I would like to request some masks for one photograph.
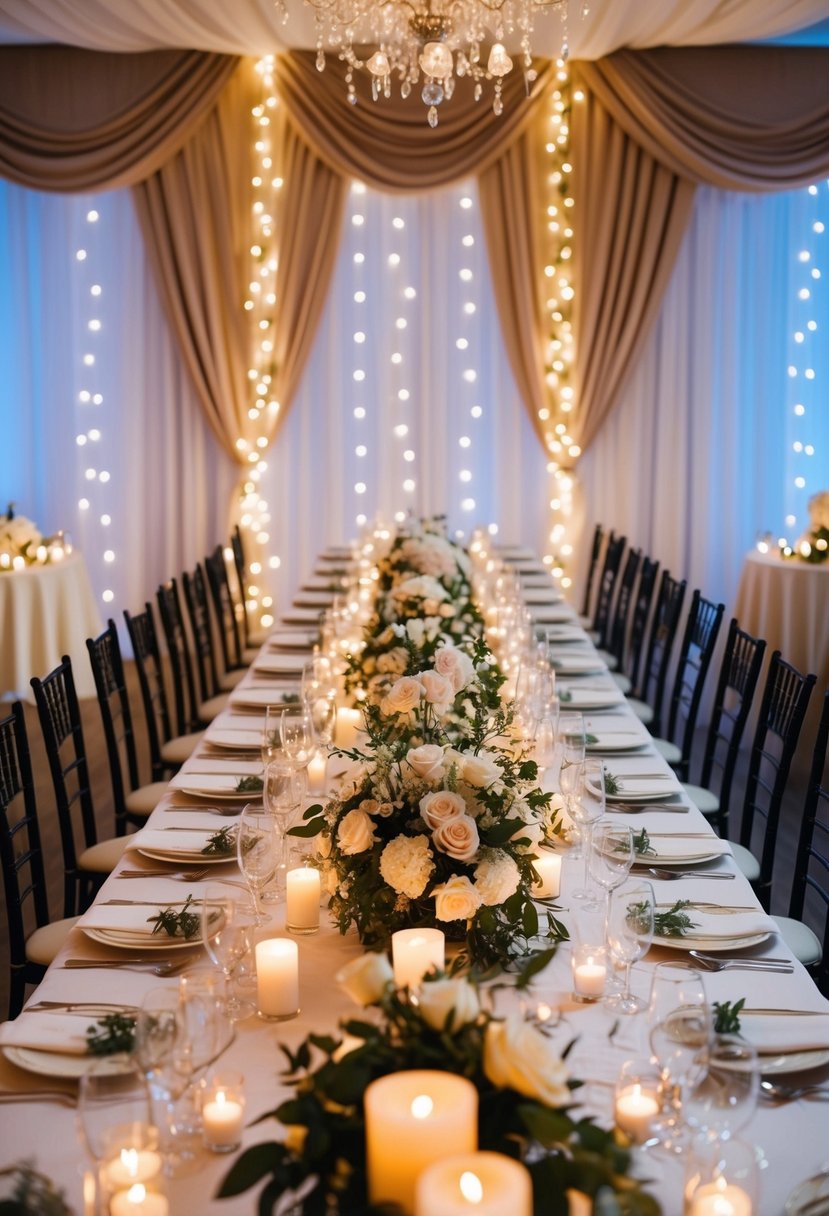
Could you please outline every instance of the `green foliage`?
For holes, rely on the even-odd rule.
[[[116,1012],[104,1016],[98,1019],[95,1025],[89,1026],[86,1033],[88,1053],[99,1056],[131,1052],[134,1048],[136,1020],[134,1015]]]
[[[263,777],[251,775],[240,778],[235,788],[237,793],[261,793],[264,789]]]
[[[182,938],[190,940],[198,935],[201,929],[201,919],[199,914],[189,910],[193,899],[192,895],[188,895],[184,905],[178,910],[171,907],[160,909],[158,913],[147,918],[149,923],[154,924],[153,935],[165,933],[172,938]]]
[[[714,1031],[718,1034],[739,1034],[741,1029],[740,1015],[745,1003],[745,997],[735,1001],[713,1002],[714,1020]]]
[[[210,856],[224,856],[231,857],[236,854],[236,829],[232,826],[227,826],[214,833],[209,837],[205,846],[201,851],[202,854]]]
[[[655,935],[664,937],[677,938],[683,937],[687,931],[698,926],[684,909],[694,906],[687,900],[677,900],[671,908],[654,914],[654,931]]]

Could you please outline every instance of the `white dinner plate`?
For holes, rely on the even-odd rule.
[[[13,1064],[28,1072],[48,1077],[70,1079],[77,1079],[84,1075],[92,1066],[107,1058],[99,1055],[68,1054],[14,1046],[5,1046],[1,1049],[6,1058]],[[131,1070],[133,1065],[129,1057],[119,1056],[111,1056],[113,1074]]]
[[[275,651],[287,650],[292,651],[302,651],[311,650],[319,637],[318,631],[310,631],[297,629],[293,631],[283,630],[271,634],[268,640],[268,649]]]
[[[209,746],[221,749],[259,751],[262,745],[262,731],[229,728],[225,729],[217,729],[213,728],[205,741]]]
[[[654,935],[653,944],[662,947],[683,951],[700,950],[706,953],[729,952],[736,950],[745,949],[761,944],[771,936],[770,932],[764,932],[732,938],[718,937],[705,937],[689,935],[683,938],[665,937]]]
[[[829,1062],[829,1049],[823,1048],[770,1054],[758,1053],[759,1071],[762,1076],[776,1074],[800,1072],[821,1067]]]
[[[235,847],[233,852],[224,855],[206,854],[189,850],[185,851],[178,851],[174,849],[164,849],[139,847],[136,852],[149,859],[173,864],[177,866],[189,866],[216,865],[236,861],[237,857]]]
[[[572,608],[567,603],[552,603],[548,596],[544,605],[533,605],[530,609],[532,619],[535,625],[558,624],[572,622],[574,615]]]
[[[730,855],[719,851],[710,851],[688,852],[681,855],[673,854],[664,855],[658,852],[658,843],[651,836],[651,845],[657,849],[656,854],[650,854],[645,857],[637,857],[635,864],[642,866],[654,866],[665,867],[678,866],[684,868],[697,866]],[[704,873],[700,873],[700,877],[704,877]]]
[[[185,771],[176,775],[170,783],[170,787],[191,796],[236,801],[243,801],[255,795],[261,795],[262,790],[237,790],[238,783],[245,778],[240,774],[202,773],[189,773]]]
[[[133,933],[111,929],[83,928],[84,934],[92,940],[109,947],[134,950],[149,951],[192,949],[200,945],[202,940],[200,932],[190,939],[175,939],[168,936]],[[159,908],[164,906],[162,901]]]
[[[300,608],[309,607],[326,608],[332,605],[336,592],[331,590],[299,590],[293,601],[293,605]]]
[[[291,625],[298,625],[307,626],[318,625],[321,613],[320,609],[304,608],[291,608],[284,613],[280,623]]]
[[[578,625],[562,624],[549,626],[546,632],[546,639],[549,645],[553,646],[577,643],[583,643],[587,640],[584,632]]]

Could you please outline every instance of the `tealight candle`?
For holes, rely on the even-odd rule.
[[[469,1080],[449,1073],[433,1071],[409,1071],[387,1075],[367,1086],[364,1098],[369,1199],[372,1204],[397,1203],[408,1216],[414,1212],[416,1180],[427,1166],[443,1158],[472,1153],[477,1149],[477,1125],[478,1097],[476,1088]]]
[[[20,555],[16,555],[13,559],[12,564],[14,570],[19,571],[25,568],[26,563],[24,558]]]
[[[445,937],[441,930],[428,928],[400,930],[392,934],[392,949],[394,980],[397,987],[408,986],[413,989],[419,985],[425,973],[434,968],[443,970],[445,962]]]
[[[268,1020],[285,1020],[295,1017],[299,1012],[298,948],[295,942],[285,937],[261,940],[255,947],[257,978],[258,1013],[261,1018]]]
[[[216,1076],[207,1088],[202,1101],[202,1117],[204,1140],[207,1147],[215,1152],[229,1152],[239,1147],[244,1121],[244,1104],[243,1081],[240,1074]]]
[[[142,1183],[136,1183],[127,1190],[123,1190],[114,1194],[110,1202],[110,1216],[169,1216],[169,1204],[165,1196],[157,1192],[149,1192]]]
[[[573,946],[572,955],[573,994],[576,1001],[589,1002],[600,999],[604,993],[607,975],[606,954],[604,947],[585,945]]]
[[[111,1190],[128,1188],[136,1183],[144,1183],[159,1176],[163,1164],[161,1154],[149,1149],[122,1148],[118,1157],[106,1163],[102,1172]]]
[[[415,1216],[468,1216],[473,1211],[479,1216],[532,1216],[532,1187],[529,1172],[522,1164],[502,1154],[491,1152],[480,1152],[434,1162],[422,1172],[416,1183]]]
[[[357,709],[342,707],[337,709],[336,730],[336,739],[338,748],[351,749],[356,745],[358,732],[362,725],[362,715]]]
[[[310,760],[307,766],[308,793],[317,794],[325,792],[327,773],[327,755],[323,752],[317,751]]]
[[[312,867],[300,867],[289,871],[286,878],[287,892],[287,910],[286,925],[290,932],[301,934],[315,933],[319,930],[320,916],[321,883],[319,871]]]
[[[752,1205],[749,1195],[740,1187],[721,1180],[699,1187],[693,1194],[688,1211],[688,1216],[752,1216]]]
[[[660,1108],[657,1091],[646,1088],[638,1081],[616,1091],[615,1104],[615,1124],[635,1142],[641,1144],[649,1138],[653,1122]]]
[[[548,851],[542,851],[532,863],[541,881],[541,885],[532,885],[532,895],[538,898],[556,898],[560,893],[560,887],[562,860],[559,854]]]

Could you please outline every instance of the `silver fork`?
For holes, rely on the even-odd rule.
[[[55,1103],[70,1108],[75,1108],[77,1104],[77,1096],[71,1092],[44,1089],[19,1092],[4,1091],[0,1092],[0,1103],[41,1102]]]
[[[210,867],[205,867],[188,870],[175,871],[163,870],[123,870],[116,875],[117,878],[124,878],[128,879],[139,878],[163,877],[185,882],[197,882],[207,876]]]
[[[766,958],[762,959],[752,958],[725,958],[708,955],[693,949],[688,954],[706,970],[717,972],[727,970],[744,970],[765,971],[779,973],[791,973],[794,969],[792,964],[786,959]]]
[[[676,870],[666,867],[650,866],[634,867],[636,873],[646,873],[657,879],[668,881],[685,878],[729,880],[733,880],[736,876],[735,872],[707,871],[688,871]]]
[[[189,955],[186,959],[162,961],[157,963],[151,963],[132,960],[119,961],[111,960],[99,960],[75,958],[69,958],[62,965],[62,969],[98,969],[109,970],[118,969],[141,972],[148,972],[159,977],[174,976],[193,963],[194,957]]]

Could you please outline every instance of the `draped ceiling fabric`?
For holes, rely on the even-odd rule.
[[[695,182],[739,190],[785,190],[829,175],[829,49],[796,47],[712,47],[619,52],[600,62],[574,64],[574,84],[583,86],[586,101],[573,106],[572,132],[577,231],[573,272],[577,287],[575,318],[577,437],[584,451],[601,428],[633,367],[657,312],[690,218]]]

